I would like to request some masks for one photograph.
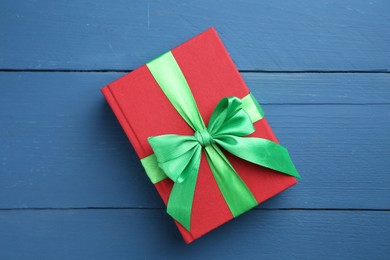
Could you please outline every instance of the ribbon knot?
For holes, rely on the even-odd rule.
[[[199,131],[196,131],[194,135],[196,139],[202,147],[208,146],[215,142],[214,141],[212,137],[208,131],[207,128]]]

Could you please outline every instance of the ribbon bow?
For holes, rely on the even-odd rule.
[[[171,134],[163,135],[149,138],[148,140],[156,156],[159,166],[170,179],[177,183],[181,183],[186,180],[189,175],[198,172],[201,158],[201,148],[217,144],[224,149],[238,157],[256,164],[285,173],[293,176],[300,177],[294,166],[286,161],[289,152],[284,147],[266,139],[249,137],[244,137],[254,132],[255,130],[249,116],[241,107],[242,101],[236,97],[229,97],[221,100],[213,112],[209,122],[208,128],[201,129],[195,132],[194,136],[186,136]]]
[[[258,204],[252,193],[242,180],[224,155],[220,147],[232,154],[249,162],[300,178],[290,158],[287,149],[280,145],[267,139],[251,137],[245,137],[255,131],[250,115],[244,110],[242,101],[236,97],[223,98],[217,105],[212,114],[207,129],[202,119],[190,89],[171,51],[146,64],[159,85],[172,104],[183,118],[194,130],[194,136],[186,136],[171,134],[149,137],[148,141],[152,148],[157,159],[158,165],[174,183],[167,205],[167,212],[188,230],[190,230],[191,212],[197,177],[201,159],[201,153],[203,147],[207,159],[216,181],[227,204],[234,218]]]

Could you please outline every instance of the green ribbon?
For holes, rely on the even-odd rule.
[[[243,101],[236,97],[223,98],[218,104],[212,114],[207,129],[200,114],[191,91],[183,74],[172,53],[168,52],[148,63],[147,66],[160,87],[180,115],[195,132],[193,136],[186,136],[171,134],[149,137],[148,140],[153,150],[159,166],[163,171],[174,183],[173,187],[168,200],[167,212],[188,230],[190,230],[192,205],[201,157],[202,148],[204,149],[206,157],[218,186],[234,218],[258,204],[254,196],[224,155],[220,147],[234,155],[247,161],[299,178],[300,177],[293,164],[286,148],[274,142],[263,138],[245,137],[255,131],[251,117],[243,108]]]

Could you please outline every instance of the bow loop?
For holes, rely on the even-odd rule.
[[[235,97],[231,97],[227,98],[224,98],[219,102],[217,106],[214,110],[209,121],[208,130],[213,137],[216,138],[220,135],[224,135],[226,134],[238,136],[245,136],[250,134],[254,132],[254,128],[250,117],[242,108],[242,102],[239,98]]]
[[[194,136],[185,136],[170,134],[147,138],[156,156],[159,166],[172,181],[179,183],[183,182],[189,175],[198,171],[200,162],[201,146]]]

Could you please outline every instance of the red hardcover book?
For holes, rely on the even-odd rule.
[[[146,65],[144,65],[102,88],[102,92],[127,135],[140,159],[150,156],[153,152],[147,140],[148,137],[174,133],[184,135],[194,135],[194,132],[180,116],[162,91]],[[214,29],[211,28],[171,50],[186,79],[206,125],[217,103],[226,96],[246,97],[250,92]],[[202,155],[192,208],[191,223],[191,232],[187,231],[180,223],[176,223],[186,243],[189,243],[215,228],[232,219],[233,217],[219,189],[203,151]],[[246,161],[225,152],[226,157],[253,194],[259,204],[295,184],[297,180],[293,177]],[[265,118],[253,123],[256,131],[249,136],[264,138],[272,141],[278,142]],[[166,205],[174,182],[167,178],[154,184]]]

